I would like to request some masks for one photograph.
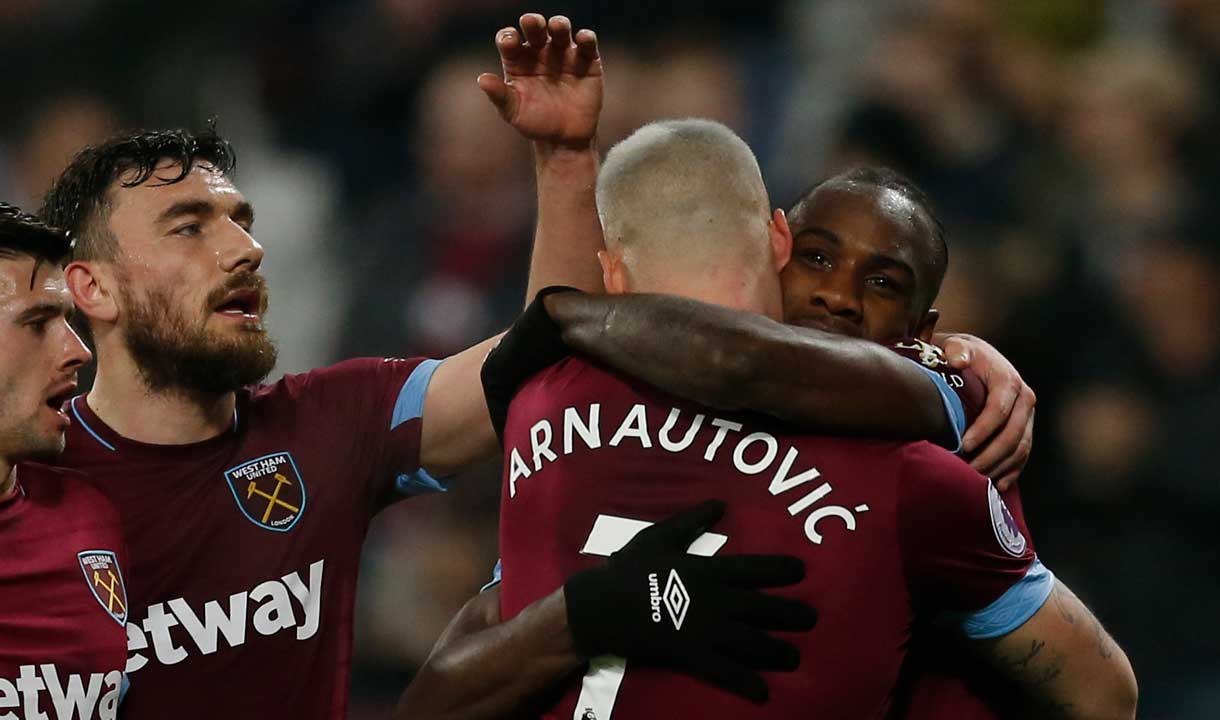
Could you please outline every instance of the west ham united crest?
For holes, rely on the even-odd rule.
[[[294,461],[288,452],[277,452],[251,460],[226,471],[225,478],[240,509],[251,522],[269,531],[286,532],[292,529],[304,511],[306,503],[306,490]]]
[[[78,559],[87,584],[95,598],[114,620],[125,627],[128,613],[126,592],[117,558],[114,552],[107,550],[87,550],[78,553]]]

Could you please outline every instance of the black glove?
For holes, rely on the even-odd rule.
[[[564,586],[569,626],[578,650],[588,657],[611,654],[692,674],[758,703],[768,697],[768,688],[758,671],[794,671],[800,663],[796,646],[772,637],[767,631],[804,632],[816,625],[817,611],[802,602],[761,593],[757,589],[792,585],[804,579],[804,564],[796,557],[776,555],[750,555],[703,557],[686,554],[688,546],[723,515],[725,504],[711,500],[643,530],[605,564],[573,575]]]
[[[546,296],[561,292],[582,292],[575,288],[563,286],[551,286],[541,290],[500,341],[489,353],[482,366],[481,377],[488,409],[498,438],[503,442],[503,431],[510,403],[520,385],[534,374],[556,363],[571,353],[562,341],[562,330],[547,313],[543,301]]]

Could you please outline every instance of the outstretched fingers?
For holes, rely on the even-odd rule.
[[[818,612],[806,603],[800,600],[752,590],[732,589],[724,593],[725,603],[734,618],[758,630],[788,632],[809,632],[817,626]]]
[[[578,77],[588,74],[589,68],[596,62],[600,60],[597,35],[594,31],[587,29],[582,29],[575,35],[576,55],[574,65],[574,72]]]
[[[483,73],[477,77],[477,83],[479,87],[498,110],[506,117],[511,115],[513,100],[512,90],[502,78],[492,73]]]
[[[553,52],[561,54],[572,46],[572,26],[570,20],[566,16],[558,15],[549,19],[546,26],[550,36],[550,47]]]
[[[718,521],[723,515],[726,507],[724,501],[714,500],[707,500],[697,506],[667,518],[641,531],[625,549],[637,549],[644,548],[658,550],[685,551],[687,547]]]
[[[512,27],[505,27],[498,31],[495,38],[495,43],[501,59],[502,63],[506,65],[517,62],[520,58],[524,51],[523,38],[520,32]]]
[[[548,40],[547,20],[539,13],[528,13],[521,16],[519,23],[526,42],[530,48],[539,51],[546,47]]]

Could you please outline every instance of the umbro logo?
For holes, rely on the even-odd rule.
[[[690,596],[675,569],[671,569],[662,593],[660,586],[659,579],[656,573],[650,573],[648,577],[651,614],[651,618],[654,623],[660,623],[662,619],[660,608],[664,606],[676,631],[680,630],[690,606]]]
[[[671,569],[663,595],[663,602],[668,612],[676,630],[680,630],[690,604],[690,596],[676,571]]]

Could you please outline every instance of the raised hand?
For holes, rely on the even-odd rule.
[[[593,143],[603,99],[603,71],[595,32],[584,28],[573,35],[571,21],[565,16],[555,16],[547,20],[541,14],[532,13],[521,16],[520,29],[505,27],[496,34],[496,42],[504,73],[502,78],[490,73],[481,74],[476,82],[497,108],[503,118],[529,140],[572,149],[588,149]]]

